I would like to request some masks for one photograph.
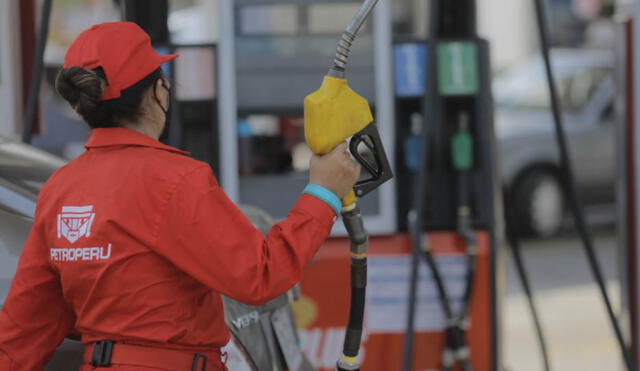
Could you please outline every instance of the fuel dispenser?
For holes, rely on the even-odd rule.
[[[445,335],[437,348],[445,349],[439,362],[431,360],[429,366],[449,371],[458,366],[463,370],[500,369],[499,340],[497,263],[499,258],[496,242],[497,216],[499,212],[494,183],[494,151],[487,43],[477,37],[475,29],[475,0],[462,0],[457,2],[431,1],[431,37],[427,44],[426,88],[423,109],[424,122],[422,126],[415,189],[408,224],[412,237],[413,262],[404,369],[412,370],[414,347],[422,352],[418,339],[414,340],[414,314],[420,314],[416,292],[421,292],[417,284],[419,256],[423,255],[430,269],[442,310],[447,318]],[[586,224],[570,160],[561,111],[562,107],[555,82],[549,54],[549,32],[543,0],[534,0],[536,21],[541,45],[560,161],[563,189],[591,270],[601,296],[626,370],[634,370],[637,363],[637,323],[634,319],[637,306],[636,210],[634,146],[637,131],[633,127],[635,116],[632,106],[636,96],[633,63],[637,55],[633,46],[638,26],[629,22],[619,38],[627,43],[620,54],[626,76],[626,112],[620,107],[619,112],[626,115],[626,125],[620,125],[621,141],[627,146],[621,153],[621,169],[620,195],[622,200],[621,217],[627,220],[623,236],[627,248],[625,267],[630,283],[626,289],[631,331],[631,350],[628,345],[608,295],[590,232]],[[457,307],[451,293],[456,290],[439,272],[444,270],[437,260],[441,246],[434,237],[439,233],[453,234],[459,251],[466,252],[466,270]],[[513,246],[517,269],[525,287],[539,339],[545,368],[550,369],[543,338],[517,245],[517,238],[511,230],[508,237]],[[474,304],[490,310],[487,332],[478,332],[478,317],[473,310]],[[475,336],[485,336],[487,348],[478,347],[474,342]],[[482,282],[482,263],[486,260],[488,284]],[[638,11],[636,5],[629,7],[633,18],[637,19]],[[478,351],[489,357],[488,362],[475,356]],[[465,317],[467,304],[473,309]],[[487,238],[485,247],[482,241],[483,234]]]
[[[168,26],[169,0],[159,1],[139,0],[133,1],[121,0],[122,19],[137,23],[150,35],[156,49],[162,53],[173,53],[182,56],[173,63],[162,66],[173,87],[173,93],[169,121],[169,131],[168,138],[164,139],[169,144],[190,152],[194,158],[207,162],[212,168],[215,174],[219,174],[220,167],[218,115],[217,82],[217,45],[205,43],[199,44],[173,44],[170,38]]]
[[[415,174],[405,178],[405,187],[413,190],[399,215],[409,215],[407,225],[411,235],[413,253],[404,355],[404,370],[428,368],[451,370],[459,366],[461,370],[495,370],[499,369],[496,273],[496,188],[494,172],[495,149],[494,145],[490,80],[489,45],[476,34],[475,0],[451,2],[431,2],[431,35],[424,45],[425,69],[425,87],[420,109],[411,114],[414,118],[400,123],[410,142],[419,133],[417,146],[405,146],[404,160],[404,169],[415,168]],[[437,333],[424,342],[413,332],[420,329],[420,317],[425,315],[420,305],[421,293],[426,288],[438,303],[436,309],[442,322]],[[427,265],[426,285],[420,285],[420,269],[423,260]],[[421,49],[413,46],[415,55]],[[410,104],[400,99],[400,104]]]

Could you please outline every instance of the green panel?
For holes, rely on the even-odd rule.
[[[477,48],[475,44],[470,42],[444,42],[439,44],[437,49],[438,57],[438,71],[439,93],[445,96],[474,95],[478,92]]]

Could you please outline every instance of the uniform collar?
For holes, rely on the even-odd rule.
[[[178,149],[164,144],[146,135],[130,129],[123,128],[117,127],[119,128],[98,128],[92,129],[92,133],[91,135],[85,144],[85,148],[89,149],[90,148],[114,146],[122,145],[127,146],[139,146],[150,147],[165,150],[176,153],[186,155],[190,155],[190,153]]]

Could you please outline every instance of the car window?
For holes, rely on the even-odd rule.
[[[522,90],[520,94],[512,96],[508,105],[519,108],[534,109],[547,109],[550,105],[549,94],[547,85],[545,84],[546,80],[538,79],[527,88],[529,89]],[[556,85],[557,93],[561,100],[565,97],[568,88],[570,84],[570,78],[556,79]]]
[[[524,70],[518,75],[509,76],[508,81],[501,81],[494,85],[496,104],[501,107],[517,109],[550,109],[550,101],[546,76],[542,65],[538,65],[532,68]],[[611,74],[611,70],[607,68],[594,67],[570,68],[566,66],[561,68],[554,67],[554,74],[557,92],[562,104],[562,109],[566,111],[577,111],[582,109],[589,101],[602,81]]]
[[[19,256],[22,250],[32,224],[31,219],[5,209],[0,206],[0,308],[4,301],[10,287],[12,279],[15,273]]]
[[[0,207],[18,212],[23,215],[33,217],[37,196],[42,186],[55,170],[65,163],[56,157],[21,143],[5,142],[0,144]]]
[[[568,86],[565,91],[563,105],[569,109],[580,109],[584,107],[597,90],[598,87],[603,80],[610,72],[609,70],[601,68],[594,68],[590,69],[585,69],[577,71],[568,82]]]
[[[39,191],[45,182],[51,174],[52,168],[32,167],[27,166],[24,164],[16,164],[16,166],[0,166],[0,207],[12,210],[19,213],[24,216],[33,217],[35,210],[35,205]]]
[[[35,209],[37,194],[37,190],[35,190],[21,186],[22,182],[18,179],[13,179],[4,177],[0,177],[0,209],[8,210],[29,217],[33,217],[35,213]]]
[[[21,253],[24,244],[26,240],[32,224],[32,219],[9,210],[0,207],[0,253],[9,255],[17,258]],[[4,270],[5,266],[0,264],[0,270]]]

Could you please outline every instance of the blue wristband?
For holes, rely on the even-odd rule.
[[[309,194],[325,202],[335,211],[336,215],[340,215],[342,207],[342,203],[340,199],[332,192],[324,187],[316,184],[308,184],[303,191],[303,193]]]

